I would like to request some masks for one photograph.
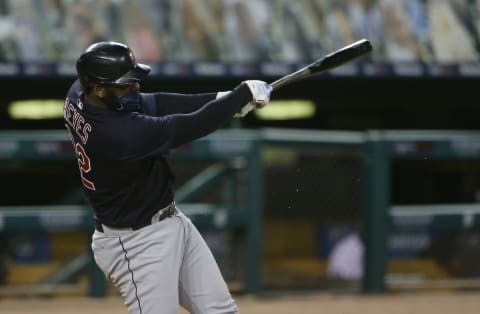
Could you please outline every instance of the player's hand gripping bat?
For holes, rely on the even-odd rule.
[[[372,51],[372,46],[369,40],[365,39],[362,39],[351,44],[331,53],[312,63],[294,72],[284,76],[271,83],[272,89],[275,90],[288,84],[304,79],[340,66],[346,63],[348,63],[366,55]]]

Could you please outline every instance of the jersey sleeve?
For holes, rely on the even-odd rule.
[[[146,94],[146,99],[154,103],[148,105],[153,108],[154,114],[152,115],[159,116],[163,116],[175,114],[188,113],[194,112],[202,107],[207,103],[215,99],[216,97],[216,93],[188,94],[168,93],[160,92],[156,93]]]
[[[252,95],[246,84],[241,84],[226,96],[218,99],[214,97],[200,96],[210,100],[196,110],[188,113],[177,113],[158,116],[153,116],[134,113],[130,113],[121,126],[124,130],[121,136],[117,137],[117,146],[122,148],[118,155],[119,159],[138,159],[166,153],[171,149],[207,135],[221,127],[231,119],[233,115],[237,112],[245,105],[252,100]]]

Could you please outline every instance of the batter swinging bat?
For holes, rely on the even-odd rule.
[[[303,79],[332,69],[353,61],[364,56],[372,51],[372,46],[369,40],[365,39],[360,40],[333,52],[318,60],[292,73],[286,75],[282,77],[270,84],[274,90],[275,90],[286,85]]]

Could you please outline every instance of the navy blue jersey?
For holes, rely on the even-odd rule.
[[[85,194],[94,209],[96,218],[104,224],[115,227],[134,227],[150,221],[152,215],[169,204],[174,200],[173,189],[174,178],[165,156],[171,149],[208,134],[223,126],[237,112],[253,98],[246,84],[240,85],[226,96],[215,100],[216,93],[197,94],[189,95],[166,93],[141,93],[141,112],[127,112],[109,111],[95,107],[87,102],[78,81],[72,84],[65,100],[64,109],[65,126],[69,132],[78,160],[82,185]]]

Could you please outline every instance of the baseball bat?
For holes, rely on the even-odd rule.
[[[273,90],[278,89],[288,84],[304,79],[340,66],[358,59],[366,55],[372,51],[372,46],[369,40],[365,39],[362,39],[335,51],[304,67],[292,73],[286,75],[278,79],[270,84]]]

